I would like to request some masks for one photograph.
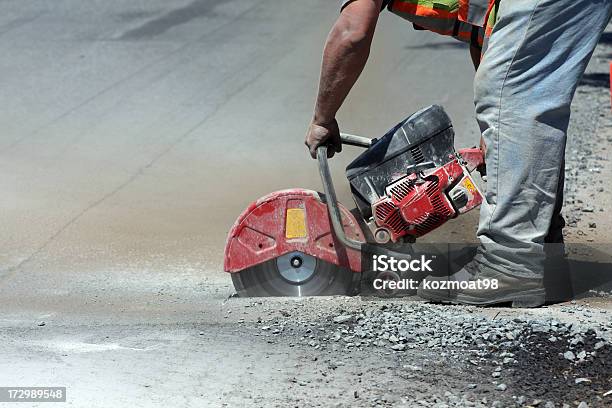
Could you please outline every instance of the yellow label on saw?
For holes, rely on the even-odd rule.
[[[476,189],[469,177],[466,177],[463,182],[462,184],[467,188],[470,193],[475,193]]]
[[[307,235],[305,215],[305,210],[300,208],[294,208],[290,209],[287,209],[286,220],[286,239],[301,238],[305,238]]]

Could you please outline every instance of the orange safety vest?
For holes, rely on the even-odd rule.
[[[417,29],[424,29],[445,35],[449,35],[476,46],[482,46],[485,36],[490,35],[496,16],[499,0],[390,0],[387,5],[388,10],[412,22]]]

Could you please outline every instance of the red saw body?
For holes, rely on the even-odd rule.
[[[237,220],[229,233],[225,250],[224,270],[232,274],[233,283],[240,294],[247,296],[290,296],[352,294],[358,285],[361,268],[361,252],[343,246],[334,233],[326,206],[318,192],[302,189],[292,189],[272,193],[251,204]],[[357,241],[364,241],[364,235],[355,217],[346,208],[340,207],[344,234]]]
[[[386,195],[373,204],[373,213],[379,237],[388,234],[390,240],[396,242],[401,238],[406,236],[419,237],[424,235],[444,224],[448,220],[477,207],[482,203],[483,197],[471,177],[467,165],[471,165],[467,161],[462,164],[463,156],[459,154],[449,162],[425,175],[421,173],[404,176],[385,188]],[[483,155],[479,149],[465,149],[466,156],[471,160],[472,170],[483,164]]]
[[[343,143],[368,148],[347,167],[346,172],[357,208],[353,213],[337,202],[324,147],[318,149],[319,166],[325,194],[303,189],[292,189],[272,193],[252,203],[237,220],[229,233],[225,250],[225,270],[231,273],[234,285],[241,296],[290,296],[352,294],[357,292],[364,263],[362,257],[378,245],[390,242],[412,242],[448,221],[479,206],[484,198],[470,174],[476,170],[484,174],[484,154],[479,148],[462,149],[458,153],[454,148],[454,133],[450,120],[442,108],[434,105],[412,115],[393,128],[378,140],[342,134]]]
[[[224,267],[227,272],[238,272],[251,266],[271,260],[287,253],[299,251],[325,261],[357,272],[361,272],[361,261],[359,252],[344,247],[338,242],[333,233],[326,206],[317,192],[303,189],[291,189],[272,193],[251,204],[238,219],[230,231],[226,244]],[[346,208],[342,207],[342,216],[345,233],[355,240],[364,240],[363,234],[356,219]]]

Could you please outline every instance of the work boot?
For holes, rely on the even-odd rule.
[[[541,277],[535,278],[516,276],[501,272],[485,266],[473,260],[456,273],[450,276],[440,277],[427,276],[420,284],[417,292],[420,297],[435,302],[483,306],[507,303],[511,303],[513,307],[521,307],[528,308],[542,306],[545,301],[545,292]]]

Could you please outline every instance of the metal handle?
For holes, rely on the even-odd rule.
[[[374,142],[375,144],[376,139],[370,139],[366,137],[354,135],[346,133],[340,133],[340,137],[343,144],[359,147],[369,148]]]
[[[363,243],[347,238],[342,223],[341,214],[332,180],[327,157],[327,146],[319,146],[317,150],[317,156],[320,174],[324,190],[326,203],[331,220],[334,232],[339,241],[346,247],[360,251]]]

